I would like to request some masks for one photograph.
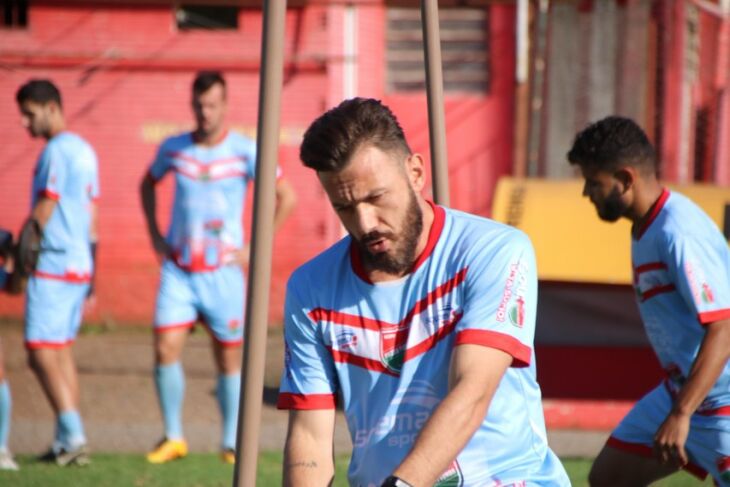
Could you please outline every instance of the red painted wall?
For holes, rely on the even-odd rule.
[[[31,77],[53,78],[62,91],[69,129],[83,135],[95,148],[99,156],[101,180],[98,304],[94,320],[148,323],[152,315],[159,271],[146,236],[137,188],[162,137],[190,127],[189,86],[196,69],[223,67],[229,84],[229,120],[231,127],[253,134],[257,122],[258,66],[261,32],[261,12],[254,10],[241,10],[238,32],[176,32],[172,7],[58,6],[33,2],[28,31],[0,30],[0,94],[0,227],[17,230],[29,210],[30,174],[44,142],[31,139],[20,125],[14,98],[17,87]],[[285,281],[293,269],[337,239],[340,229],[314,175],[300,166],[297,155],[301,133],[316,116],[342,99],[341,65],[342,6],[317,6],[290,10],[287,17],[286,70],[282,109],[281,166],[298,193],[299,205],[275,239],[270,315],[275,323],[281,319]],[[448,97],[446,114],[452,179],[452,206],[487,214],[496,177],[509,171],[512,139],[513,7],[499,4],[491,10],[492,88],[484,97]],[[384,61],[383,8],[380,4],[358,7],[360,95],[382,97],[401,118],[415,149],[427,153],[428,145],[425,95],[407,97],[384,94]],[[0,297],[0,315],[22,316],[22,298]],[[161,185],[160,221],[165,225],[171,196],[171,180]]]

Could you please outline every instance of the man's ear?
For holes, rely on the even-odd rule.
[[[623,188],[621,193],[625,193],[633,188],[638,178],[638,174],[636,168],[630,166],[626,166],[621,168],[614,172],[614,178],[620,182]]]
[[[422,190],[425,185],[425,162],[422,156],[417,153],[413,153],[406,159],[405,166],[406,172],[410,183],[414,191],[418,193]]]

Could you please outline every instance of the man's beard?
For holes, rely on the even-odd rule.
[[[423,215],[418,203],[415,193],[411,189],[411,196],[406,213],[401,225],[402,232],[399,239],[394,240],[391,233],[370,232],[357,241],[363,263],[366,269],[381,271],[389,274],[402,275],[411,270],[415,260],[415,254],[419,239],[423,229]],[[382,238],[387,238],[395,243],[392,255],[387,252],[371,253],[367,247],[368,242],[380,240]]]
[[[603,221],[614,222],[620,219],[625,213],[627,209],[621,198],[621,195],[618,188],[614,187],[609,196],[605,199],[600,207],[597,207],[598,215]]]

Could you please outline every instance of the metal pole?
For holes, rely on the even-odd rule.
[[[429,130],[434,199],[437,204],[447,206],[449,205],[448,169],[444,112],[442,66],[437,0],[422,0],[421,7],[421,14],[423,31],[429,123]]]
[[[286,0],[266,0],[263,6],[263,24],[257,135],[257,153],[256,182],[254,192],[254,207],[245,328],[244,354],[237,434],[236,462],[234,472],[233,487],[255,487],[256,480],[266,346],[266,341],[275,201],[276,159],[277,161],[283,69],[283,52],[285,28]]]

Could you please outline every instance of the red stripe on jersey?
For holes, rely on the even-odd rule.
[[[671,292],[676,290],[675,284],[669,284],[667,285],[657,286],[646,291],[641,294],[641,301],[644,302],[651,298],[664,293]]]
[[[336,398],[334,394],[306,394],[280,393],[278,397],[277,406],[278,409],[292,409],[303,410],[326,409],[334,409],[336,405]]]
[[[443,230],[445,219],[445,211],[442,207],[438,206],[428,200],[427,202],[432,207],[434,214],[434,219],[430,229],[428,239],[425,247],[414,263],[410,273],[415,272],[431,254],[437,243]],[[366,272],[362,263],[360,254],[355,243],[353,241],[350,246],[350,255],[353,272],[364,281],[369,284],[373,284]]]
[[[54,201],[59,201],[61,196],[57,193],[47,188],[44,189],[40,190],[39,190],[37,194],[38,199],[39,198],[46,198],[50,199]]]
[[[637,240],[641,239],[641,238],[651,225],[661,211],[670,195],[670,193],[665,187],[662,191],[662,193],[652,208],[651,213],[648,219],[639,231],[636,238]]]
[[[704,325],[710,324],[710,323],[727,319],[730,319],[730,308],[725,309],[717,310],[699,313],[698,318],[700,323]]]
[[[404,358],[404,362],[412,359],[426,352],[435,347],[437,343],[449,335],[453,331],[463,315],[463,312],[454,317],[451,321],[438,329],[433,335],[405,351]]]
[[[707,410],[697,411],[696,414],[703,416],[730,416],[730,406],[720,406],[722,407]]]
[[[652,262],[644,264],[639,266],[634,269],[637,275],[646,272],[654,270],[663,270],[667,269],[667,265],[662,262]]]
[[[53,342],[38,340],[40,341],[26,341],[24,346],[28,349],[36,350],[37,349],[59,349],[64,348],[72,344],[74,340],[69,340],[61,342]]]
[[[466,329],[458,333],[455,345],[474,344],[497,349],[505,352],[513,357],[512,367],[524,367],[529,366],[531,359],[531,348],[523,344],[515,338],[506,334],[489,330]]]
[[[415,315],[424,311],[438,299],[450,293],[460,284],[465,280],[468,268],[464,268],[457,272],[455,276],[428,293],[424,298],[418,301],[398,323],[391,323],[387,321],[321,308],[316,308],[310,311],[307,315],[314,321],[326,321],[336,324],[378,331],[387,327],[401,327],[412,320]]]
[[[91,281],[91,275],[87,273],[83,274],[78,274],[71,272],[67,272],[63,274],[54,274],[42,271],[35,270],[33,274],[36,277],[45,279],[58,280],[71,283],[80,284],[87,283]]]
[[[649,458],[653,456],[653,451],[651,447],[643,444],[627,442],[611,436],[606,443],[607,446],[640,456]],[[708,474],[703,468],[695,464],[689,463],[682,467],[682,468],[693,475],[702,480],[706,478]]]
[[[329,350],[335,362],[346,363],[367,369],[397,377],[399,374],[393,372],[386,368],[380,360],[376,360],[352,354],[327,347]]]

